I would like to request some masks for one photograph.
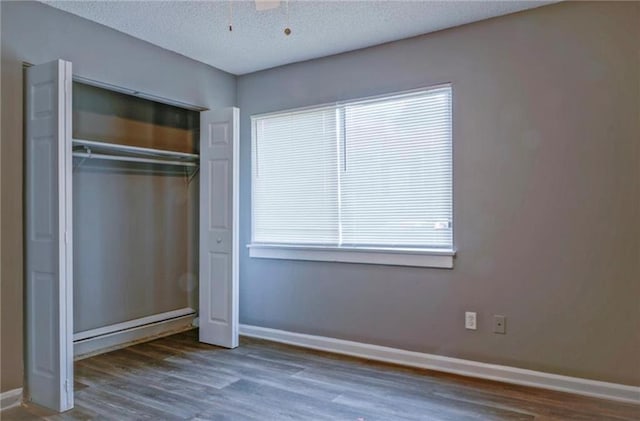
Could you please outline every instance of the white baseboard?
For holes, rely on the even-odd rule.
[[[192,308],[187,308],[180,309],[132,320],[107,326],[80,332],[74,333],[73,338],[74,341],[78,341],[108,334],[150,324],[167,320],[183,316],[195,314],[197,312]]]
[[[142,326],[138,325],[109,333],[78,340],[74,340],[74,358],[77,360],[100,354],[158,338],[189,330],[194,328],[193,323],[196,314],[190,314],[177,317],[167,320],[161,320],[146,324]]]
[[[1,411],[20,405],[22,401],[23,395],[23,389],[21,388],[11,390],[0,393],[0,411]]]
[[[319,350],[373,360],[461,375],[553,390],[625,402],[640,403],[640,387],[631,386],[554,374],[507,366],[498,365],[417,352],[326,337],[310,335],[248,325],[240,325],[240,334],[245,336],[264,339]]]

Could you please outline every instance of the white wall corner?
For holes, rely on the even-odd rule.
[[[21,388],[11,390],[0,393],[0,410],[3,411],[10,408],[18,406],[22,403],[23,395],[23,389]]]
[[[640,387],[619,384],[560,375],[519,368],[448,357],[338,339],[304,334],[250,325],[240,325],[240,335],[340,354],[413,367],[439,371],[466,376],[546,389],[624,402],[640,404]]]

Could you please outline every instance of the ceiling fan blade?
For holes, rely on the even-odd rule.
[[[263,11],[277,8],[281,5],[279,0],[255,0],[256,10],[259,11]]]

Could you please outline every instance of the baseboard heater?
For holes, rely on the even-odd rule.
[[[81,359],[120,348],[193,328],[193,322],[196,316],[196,311],[191,308],[184,308],[163,313],[85,331],[74,334],[74,359]]]

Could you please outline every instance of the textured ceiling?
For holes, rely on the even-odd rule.
[[[49,5],[105,25],[130,35],[234,74],[243,74],[263,69],[352,50],[413,36],[547,4],[552,1],[315,1],[293,0],[288,2],[291,36],[285,36],[283,30],[287,26],[286,3],[275,9],[256,11],[254,1],[44,1]],[[231,7],[233,16],[233,32],[228,30]]]

